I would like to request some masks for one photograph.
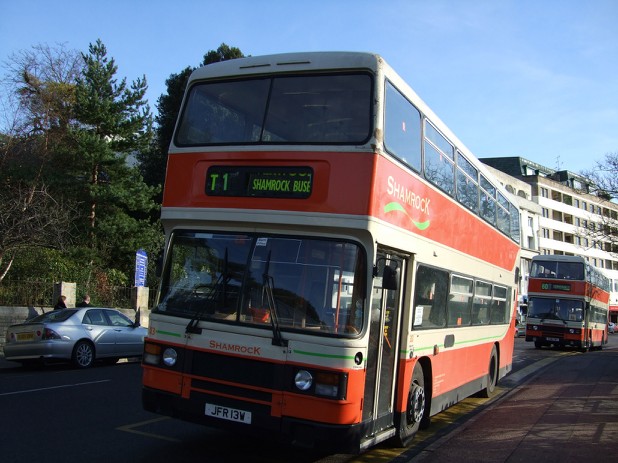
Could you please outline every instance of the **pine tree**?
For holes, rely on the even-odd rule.
[[[158,230],[147,220],[150,212],[157,207],[153,199],[158,192],[156,187],[150,187],[145,184],[137,168],[131,165],[133,155],[147,149],[151,142],[152,134],[152,119],[144,97],[147,87],[145,76],[127,86],[126,79],[116,80],[117,67],[113,59],[108,59],[106,47],[99,41],[90,45],[88,54],[83,54],[84,69],[77,81],[75,92],[75,117],[78,123],[73,130],[74,147],[67,153],[67,189],[72,189],[84,202],[81,229],[84,233],[82,244],[90,250],[90,263],[97,259],[108,268],[126,268],[137,249],[145,246],[144,242],[157,241]]]

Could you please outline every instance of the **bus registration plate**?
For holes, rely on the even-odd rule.
[[[552,342],[559,342],[560,340],[559,338],[551,337],[547,337],[546,340]]]
[[[205,415],[213,417],[230,421],[239,422],[247,424],[251,424],[251,412],[206,403],[205,410]]]

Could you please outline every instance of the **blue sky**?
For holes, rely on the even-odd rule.
[[[121,0],[0,0],[0,63],[5,63],[10,55],[38,44],[58,44],[87,53],[88,45],[100,38],[118,67],[118,77],[131,81],[145,75],[149,85],[148,98],[154,113],[158,96],[165,92],[165,80],[171,74],[199,64],[207,51],[216,49],[222,42],[239,48],[246,56],[284,52],[332,50],[370,51],[381,54],[477,157],[521,156],[551,168],[567,169],[576,172],[591,168],[607,154],[618,152],[618,0],[320,0],[203,0],[199,1]]]

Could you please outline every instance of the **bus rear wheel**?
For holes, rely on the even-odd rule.
[[[397,436],[397,443],[402,446],[407,446],[412,440],[419,429],[423,429],[429,426],[429,399],[426,394],[425,381],[423,367],[418,361],[414,368],[409,390],[406,410],[401,419]]]
[[[485,398],[490,398],[494,396],[496,392],[496,388],[498,380],[498,374],[499,370],[498,357],[497,353],[496,346],[494,345],[491,352],[489,362],[488,372],[487,377],[487,386],[479,392],[478,396]]]

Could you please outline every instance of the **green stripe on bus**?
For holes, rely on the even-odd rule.
[[[389,203],[384,206],[384,212],[387,213],[397,211],[404,213],[412,222],[418,229],[423,230],[427,229],[430,225],[430,221],[428,220],[424,222],[419,222],[414,220],[407,211],[400,203],[394,201]]]
[[[293,350],[294,353],[300,355],[304,355],[313,357],[332,358],[340,359],[353,360],[355,356],[332,355],[334,354],[325,354],[314,352],[310,352],[297,350]]]
[[[454,346],[480,342],[493,340],[500,339],[504,339],[504,336],[492,336],[456,342],[455,342]],[[413,352],[425,351],[434,349],[433,344],[432,346],[420,347],[414,347]],[[437,344],[436,346],[440,349],[444,347],[444,344]]]
[[[181,335],[180,333],[170,332],[159,330],[157,330],[157,334],[167,335],[170,336],[177,337],[181,337]]]

